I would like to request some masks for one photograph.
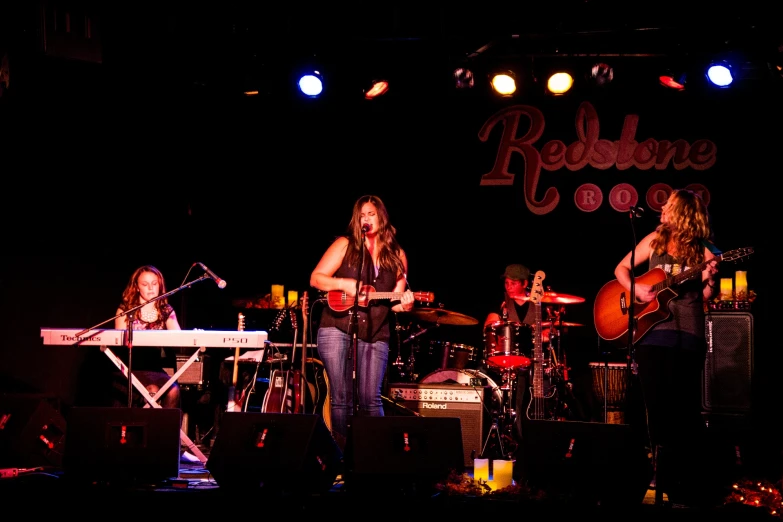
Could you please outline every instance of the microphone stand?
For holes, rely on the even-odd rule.
[[[209,274],[205,274],[200,277],[175,289],[160,295],[144,303],[142,303],[99,323],[76,334],[77,339],[88,332],[120,317],[127,316],[127,332],[125,338],[125,344],[128,349],[128,377],[129,381],[128,388],[128,408],[132,407],[132,395],[133,387],[131,386],[133,331],[132,325],[135,318],[135,312],[147,304],[152,303],[169,296],[184,289],[188,288],[196,283],[206,279],[210,279]]]
[[[626,370],[626,390],[630,390],[632,372],[634,355],[634,337],[636,332],[637,322],[635,315],[635,262],[636,234],[634,221],[637,216],[635,207],[632,206],[629,210],[629,214],[631,226],[632,240],[633,240],[630,259],[631,271],[629,295],[628,316],[628,335],[627,346],[628,352]],[[605,386],[604,397],[606,402],[607,397],[608,375],[608,362],[607,364],[604,385]],[[626,393],[623,408],[626,414],[628,412],[630,394]]]
[[[359,385],[357,373],[358,332],[359,328],[358,322],[360,291],[362,284],[363,271],[365,252],[365,237],[366,231],[362,227],[361,234],[361,254],[359,257],[358,272],[357,276],[355,296],[349,324],[349,331],[351,335],[352,342],[351,351],[348,357],[353,359],[352,386],[353,384],[353,402],[354,416],[360,414],[359,389]],[[352,428],[348,426],[349,432]]]

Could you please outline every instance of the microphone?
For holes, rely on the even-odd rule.
[[[221,289],[225,288],[227,283],[219,277],[206,266],[203,263],[199,262],[197,264],[203,269],[206,274],[216,282],[217,286]]]
[[[642,217],[644,213],[644,209],[642,207],[636,206],[630,206],[628,210],[632,218],[633,217],[640,218]]]
[[[371,229],[371,225],[367,223],[365,223],[362,227],[361,229],[363,233],[366,233],[370,231]]]

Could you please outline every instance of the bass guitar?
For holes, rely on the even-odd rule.
[[[529,298],[529,302],[534,306],[535,318],[533,326],[533,372],[530,390],[531,397],[526,412],[526,417],[531,420],[554,420],[553,408],[551,403],[556,402],[555,396],[557,391],[555,387],[545,390],[543,374],[543,354],[541,300],[544,294],[542,283],[546,274],[542,271],[537,271],[533,278]]]
[[[637,300],[631,308],[629,292],[616,280],[608,282],[599,291],[594,302],[594,321],[598,335],[603,339],[612,343],[621,344],[627,342],[629,329],[629,314],[633,308],[635,326],[632,342],[636,343],[655,325],[671,317],[668,305],[671,300],[679,295],[674,288],[688,280],[701,276],[707,265],[713,261],[724,262],[734,262],[753,254],[753,248],[741,248],[726,252],[676,275],[670,277],[662,268],[655,268],[634,279],[636,284],[651,284],[656,294],[656,298],[645,304]]]
[[[369,285],[362,286],[358,295],[358,304],[362,307],[367,307],[371,300],[380,300],[384,299],[393,300],[398,300],[402,298],[403,293],[399,292],[377,292],[373,286]],[[344,291],[335,290],[327,292],[326,296],[328,305],[333,311],[342,312],[350,309],[355,303],[357,298],[347,295]],[[414,292],[414,298],[416,301],[428,303],[434,302],[435,297],[433,292]]]

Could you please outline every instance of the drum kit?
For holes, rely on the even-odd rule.
[[[472,345],[438,340],[427,340],[425,335],[441,325],[472,326],[480,323],[477,319],[460,313],[439,308],[422,307],[398,315],[397,327],[398,341],[393,377],[397,382],[474,384],[479,381],[491,387],[493,396],[492,429],[500,432],[499,440],[511,438],[516,440],[514,427],[521,414],[517,394],[529,391],[519,385],[521,376],[532,375],[533,364],[542,364],[547,396],[564,397],[558,391],[569,386],[567,365],[561,343],[562,337],[569,327],[580,327],[584,324],[564,321],[565,306],[582,303],[586,300],[581,297],[548,291],[540,301],[548,316],[541,323],[541,338],[544,349],[543,361],[534,361],[533,352],[535,329],[532,325],[502,320],[486,324],[483,329],[483,349],[477,350]],[[519,301],[527,301],[527,296],[511,296]],[[407,346],[407,354],[404,358],[402,348]]]

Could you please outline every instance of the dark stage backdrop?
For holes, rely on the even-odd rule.
[[[60,92],[43,99],[4,99],[4,142],[16,162],[5,165],[4,242],[0,280],[3,325],[1,377],[6,388],[48,392],[74,403],[91,349],[41,346],[40,327],[86,328],[112,317],[127,279],[136,267],[149,263],[163,269],[169,290],[202,274],[199,269],[187,273],[193,262],[203,262],[229,283],[224,290],[205,280],[171,298],[184,328],[236,329],[238,311],[231,301],[268,294],[273,283],[301,293],[309,289],[309,275],[330,242],[345,230],[354,200],[367,193],[384,199],[410,261],[409,281],[415,291],[432,291],[445,309],[477,318],[479,326],[443,326],[437,334],[449,341],[482,347],[481,322],[502,299],[504,266],[519,262],[546,273],[545,287],[584,298],[586,302],[567,306],[565,320],[585,325],[569,329],[562,343],[573,364],[585,365],[606,350],[594,329],[593,302],[600,287],[613,278],[614,267],[636,241],[655,227],[668,189],[692,186],[708,197],[719,249],[754,247],[756,254],[741,263],[724,265],[720,276],[733,278],[735,269],[747,270],[750,289],[754,290],[756,383],[763,408],[780,408],[771,400],[779,364],[772,264],[779,199],[775,188],[780,142],[780,89],[764,84],[757,90],[696,94],[627,89],[602,94],[583,92],[558,98],[531,95],[510,101],[478,96],[408,94],[366,103],[337,99],[322,102],[272,98],[222,101],[169,94],[154,97],[145,90],[98,88],[74,98]],[[275,313],[249,309],[245,329],[269,329]],[[616,141],[640,145],[636,163],[610,157]],[[579,163],[582,149],[573,142],[603,139],[592,164]],[[655,160],[653,151],[674,142],[691,153]],[[558,150],[553,141],[570,148],[564,164],[546,167]],[[632,221],[626,209],[633,203],[646,208],[643,217]],[[543,167],[535,167],[543,150]]]

